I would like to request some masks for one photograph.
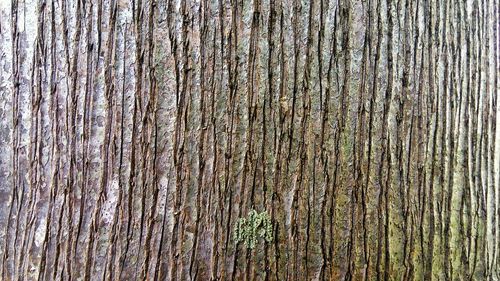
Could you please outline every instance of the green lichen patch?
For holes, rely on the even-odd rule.
[[[246,218],[239,218],[235,225],[234,232],[234,239],[236,243],[242,242],[248,248],[253,249],[255,246],[259,238],[263,239],[266,242],[270,242],[272,239],[272,225],[271,220],[269,216],[266,211],[259,213],[255,210],[251,210]]]

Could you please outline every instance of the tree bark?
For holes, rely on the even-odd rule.
[[[6,0],[0,2],[0,280],[467,280],[500,280],[500,131],[496,123],[499,118],[499,0],[402,0],[250,0],[135,0]],[[271,240],[258,238],[255,248],[234,238],[235,226],[253,210],[270,217],[272,226]]]

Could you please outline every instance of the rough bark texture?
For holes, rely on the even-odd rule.
[[[500,280],[500,166],[499,41],[500,3],[496,0],[138,0],[1,0],[0,9],[0,280],[482,280]],[[234,224],[251,211],[267,212],[272,220],[272,242],[259,241],[253,250],[233,239]]]

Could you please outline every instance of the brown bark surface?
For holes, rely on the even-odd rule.
[[[494,0],[73,0],[0,0],[0,280],[408,280],[500,280],[500,132],[499,128],[500,2]],[[269,241],[259,238],[253,249],[233,236],[236,224],[254,210],[271,218],[272,237]]]

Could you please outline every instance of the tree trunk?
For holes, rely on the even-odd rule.
[[[442,1],[406,0],[249,0],[155,0],[6,0],[0,2],[0,280],[446,280],[500,280],[500,131],[495,123],[499,118],[499,0]],[[254,231],[249,228],[253,209],[258,219]],[[269,217],[270,229],[263,229]]]

